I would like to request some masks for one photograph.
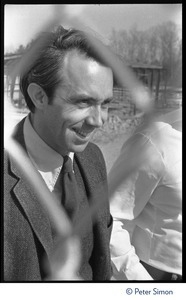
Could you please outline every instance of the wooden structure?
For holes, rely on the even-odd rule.
[[[20,107],[23,106],[25,106],[25,102],[22,95],[20,91],[19,84],[19,76],[15,77],[17,78],[12,78],[11,74],[13,69],[16,65],[20,59],[22,55],[20,54],[17,54],[13,55],[5,55],[4,58],[4,92],[7,93],[7,94],[11,101],[13,105],[16,105]]]
[[[166,70],[162,67],[158,65],[136,64],[138,63],[134,64],[127,65],[135,74],[139,81],[149,89],[157,105],[163,106],[162,102],[166,99]],[[110,108],[109,109],[110,113],[116,113],[113,111],[119,110],[124,114],[131,114],[135,115],[137,111],[136,106],[132,103],[131,99],[131,95],[129,91],[126,89],[119,87],[116,82],[116,85],[114,89],[114,100]],[[123,60],[121,56],[120,58],[122,60]]]
[[[162,82],[163,84],[163,91],[165,94],[166,90],[166,71],[163,67],[158,65],[138,64],[131,64],[129,67],[134,71],[140,81],[147,86],[150,90],[153,95],[154,93],[154,98],[157,103],[159,99],[160,87],[160,82],[162,86]]]

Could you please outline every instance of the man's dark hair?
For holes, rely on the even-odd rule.
[[[34,113],[35,107],[27,91],[28,87],[30,83],[36,83],[42,87],[49,99],[49,103],[51,103],[56,88],[62,80],[58,73],[62,67],[65,54],[73,49],[77,49],[80,53],[84,54],[88,57],[92,58],[98,62],[104,65],[104,63],[98,54],[90,44],[84,32],[79,30],[73,29],[66,30],[60,25],[55,31],[50,33],[44,34],[37,39],[37,43],[41,38],[44,38],[45,42],[39,50],[37,54],[37,58],[33,60],[30,66],[21,74],[20,79],[20,88],[28,107],[32,113],[33,111]]]

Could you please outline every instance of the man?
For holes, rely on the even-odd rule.
[[[97,146],[90,142],[95,129],[101,127],[107,119],[107,107],[113,96],[113,75],[111,69],[103,64],[96,53],[92,50],[83,32],[76,30],[66,30],[60,27],[51,36],[45,48],[41,50],[38,57],[22,75],[20,81],[20,87],[31,113],[18,124],[14,132],[13,137],[26,151],[31,161],[51,192],[58,197],[59,204],[63,206],[70,218],[74,227],[79,223],[91,204],[102,201],[96,212],[95,220],[89,217],[86,226],[80,235],[82,258],[79,273],[80,278],[87,280],[101,281],[110,279],[111,275],[109,244],[112,220],[109,210],[106,173],[105,163],[101,152]],[[5,275],[5,280],[12,281],[38,281],[46,279],[48,275],[43,264],[44,257],[49,257],[55,249],[55,233],[45,212],[34,196],[34,191],[30,192],[30,188],[11,158],[5,156],[5,257],[4,261]],[[78,199],[73,207],[68,208],[68,203],[64,203],[61,176],[66,155],[73,159],[73,169],[78,189],[77,195]]]
[[[164,116],[158,117],[149,121],[147,119],[123,145],[120,156],[117,159],[109,174],[109,178],[111,209],[114,221],[111,239],[111,254],[113,266],[113,279],[118,280],[163,280],[167,281],[174,280],[181,280],[182,276],[182,164],[182,146],[181,121],[181,109]]]

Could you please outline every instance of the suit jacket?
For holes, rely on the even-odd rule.
[[[49,217],[37,198],[35,192],[24,179],[17,165],[9,154],[5,152],[4,159],[4,281],[40,281],[44,279],[46,275],[45,269],[43,267],[43,257],[49,258],[54,248],[51,224]],[[109,244],[112,225],[112,218],[110,214],[109,208],[107,188],[107,180],[105,164],[102,154],[98,147],[92,143],[89,143],[85,150],[81,153],[74,154],[74,162],[75,174],[78,169],[84,182],[88,200],[94,204],[99,199],[104,200],[102,205],[97,209],[93,222],[93,248],[90,260],[90,264],[92,269],[92,280],[97,281],[105,281],[110,279],[111,275],[111,270]],[[16,127],[13,137],[26,151],[23,133],[24,118]]]

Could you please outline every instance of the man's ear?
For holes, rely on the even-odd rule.
[[[34,83],[30,83],[27,89],[27,91],[30,97],[36,108],[42,110],[48,102],[48,98],[44,90],[38,84]]]

